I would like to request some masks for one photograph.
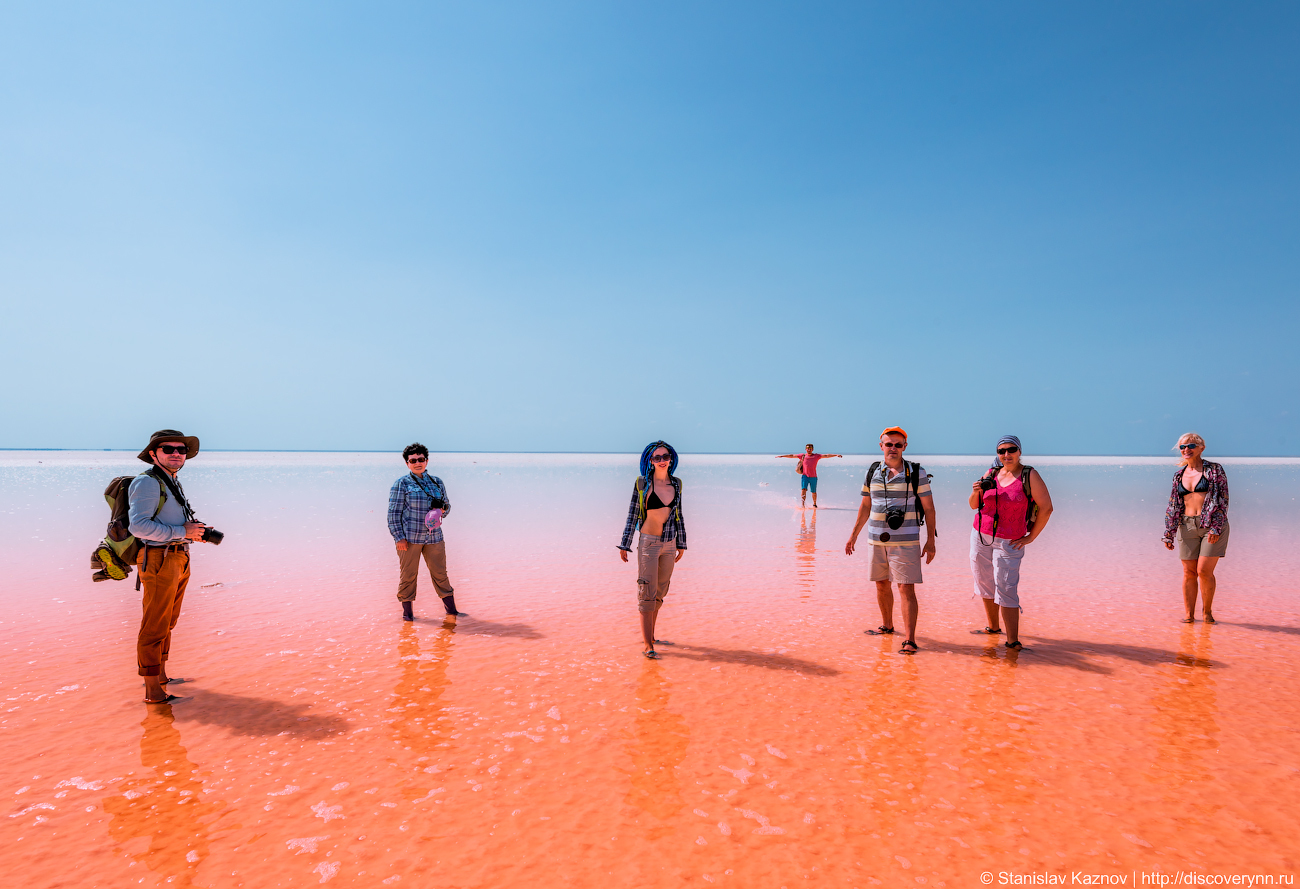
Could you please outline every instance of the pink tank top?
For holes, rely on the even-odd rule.
[[[996,539],[1017,540],[1027,535],[1027,521],[1028,501],[1020,479],[1016,476],[1006,487],[1000,484],[993,490],[983,492],[983,510],[977,513],[973,524],[986,539],[994,533],[994,516],[996,511],[998,518]]]

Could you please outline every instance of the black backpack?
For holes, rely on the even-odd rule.
[[[910,466],[908,474],[908,483],[912,489],[915,505],[914,511],[916,515],[918,526],[925,525],[925,515],[919,499],[919,475],[921,468],[919,463],[909,463],[904,460],[905,468]],[[863,486],[869,490],[872,478],[881,465],[881,460],[871,463]]]

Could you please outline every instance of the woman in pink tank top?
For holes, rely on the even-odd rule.
[[[1008,434],[999,441],[995,463],[973,486],[968,505],[976,512],[971,535],[970,557],[976,593],[982,600],[988,623],[978,634],[999,635],[1005,622],[1008,649],[1020,651],[1023,647],[1018,638],[1020,607],[1018,592],[1020,565],[1026,546],[1034,541],[1045,527],[1053,509],[1049,493],[1038,471],[1022,464],[1020,440]]]

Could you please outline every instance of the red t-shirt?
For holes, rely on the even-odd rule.
[[[813,478],[817,478],[816,466],[818,461],[822,459],[823,455],[814,453],[815,454],[805,454],[800,458],[801,470],[801,474],[807,477]]]

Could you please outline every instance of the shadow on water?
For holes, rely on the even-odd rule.
[[[1233,626],[1256,631],[1276,633],[1291,635],[1300,635],[1300,627],[1289,626],[1269,625],[1249,623],[1217,621],[1217,625],[1224,626]]]
[[[777,654],[768,654],[747,650],[729,650],[677,644],[659,649],[660,655],[702,661],[730,663],[776,670],[786,670],[800,673],[804,675],[826,677],[838,675],[841,671],[813,662]]]
[[[332,714],[312,714],[308,703],[294,703],[207,691],[197,691],[186,700],[177,704],[174,711],[177,722],[222,726],[239,735],[247,736],[288,734],[298,736],[334,735],[346,732],[348,728],[345,718]]]
[[[455,630],[458,635],[506,637],[535,640],[545,638],[545,636],[529,625],[520,623],[501,623],[481,620],[468,616],[461,616],[454,624],[446,620],[441,616],[424,618],[417,617],[414,623],[429,626],[442,627]]]
[[[1099,674],[1110,674],[1114,672],[1110,667],[1093,660],[1091,656],[1111,657],[1126,660],[1146,666],[1155,666],[1175,663],[1186,666],[1221,669],[1228,665],[1221,662],[1161,649],[1129,644],[1061,639],[1037,638],[1027,644],[1024,653],[1009,652],[991,637],[985,645],[960,644],[932,641],[922,647],[935,652],[947,652],[985,658],[1013,660],[1022,666],[1036,663],[1073,668],[1085,672]]]

